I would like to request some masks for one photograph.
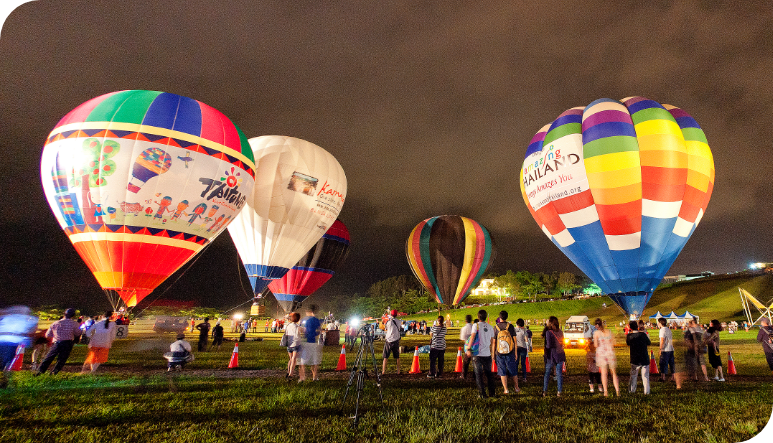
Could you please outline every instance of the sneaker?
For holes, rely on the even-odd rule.
[[[717,375],[714,377],[713,378],[714,381],[718,381],[720,380],[718,375]]]
[[[725,382],[725,379],[723,378],[716,380],[720,382]]]

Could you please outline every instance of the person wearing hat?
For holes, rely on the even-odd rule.
[[[56,357],[57,361],[51,374],[56,374],[61,371],[70,355],[76,339],[80,337],[82,333],[79,327],[79,323],[73,319],[76,313],[75,309],[69,307],[64,313],[64,318],[53,323],[46,332],[46,338],[53,338],[53,344],[35,374],[36,376],[45,373]]]
[[[386,373],[387,362],[391,353],[396,360],[396,373],[400,375],[400,353],[399,349],[401,336],[400,331],[402,328],[401,321],[397,319],[397,310],[392,309],[385,324],[385,342],[383,350],[383,355],[382,374]]]

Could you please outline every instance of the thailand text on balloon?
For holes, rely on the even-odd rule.
[[[631,316],[640,316],[652,293],[684,246],[703,216],[712,192],[714,180],[714,163],[704,133],[695,120],[683,110],[640,97],[630,97],[620,101],[600,99],[587,106],[569,109],[535,135],[528,148],[521,172],[521,191],[528,208],[542,230],[578,267]]]
[[[134,306],[219,234],[247,202],[254,184],[254,160],[246,137],[225,115],[201,102],[174,94],[154,91],[131,90],[109,93],[85,102],[63,117],[47,138],[41,161],[41,175],[44,191],[55,217],[116,308],[120,299],[128,306]]]
[[[228,228],[256,295],[261,293],[271,280],[281,278],[322,236],[336,220],[345,201],[347,190],[346,176],[338,161],[329,153],[315,144],[297,138],[281,136],[261,136],[249,140],[255,160],[256,177],[254,190],[245,208]]]
[[[445,215],[430,218],[418,224],[412,231],[406,243],[406,256],[415,275],[439,303],[456,305],[462,302],[478,284],[495,257],[495,248],[491,237],[487,229],[475,221],[465,217]]]
[[[316,291],[334,275],[336,270],[345,260],[349,250],[350,239],[348,229],[340,220],[336,220],[322,237],[282,278],[272,281],[268,286],[285,312],[290,312],[299,304]]]

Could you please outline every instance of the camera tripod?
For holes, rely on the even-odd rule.
[[[375,357],[373,344],[374,338],[374,333],[369,324],[361,328],[358,335],[361,339],[347,385],[341,408],[343,412],[349,391],[356,381],[357,392],[355,402],[354,418],[353,427],[357,427],[359,420],[359,408],[360,402],[364,388],[365,378],[369,378],[367,371],[367,353],[369,353],[373,364],[373,371],[376,377],[377,385],[381,402],[383,402],[382,384]]]

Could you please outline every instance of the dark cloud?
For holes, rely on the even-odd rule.
[[[22,5],[5,21],[0,42],[0,135],[3,201],[0,218],[6,230],[29,224],[42,232],[55,228],[40,189],[38,164],[44,138],[62,115],[89,98],[118,89],[155,89],[191,96],[223,111],[249,135],[286,134],[309,140],[332,152],[344,166],[349,182],[349,196],[341,217],[352,231],[353,247],[349,262],[325,291],[362,291],[379,278],[409,271],[404,258],[404,242],[412,226],[428,216],[451,213],[473,217],[491,230],[501,248],[494,268],[543,270],[575,269],[537,228],[520,197],[518,173],[528,141],[538,129],[569,107],[586,105],[597,98],[641,95],[686,109],[705,128],[715,159],[717,175],[714,195],[702,224],[672,269],[673,274],[709,270],[723,272],[740,269],[748,259],[764,260],[770,240],[769,164],[773,91],[768,85],[773,66],[773,16],[766,2],[683,1],[677,2],[428,2],[274,2],[137,1],[127,2],[40,1]],[[21,262],[13,250],[2,257],[5,263]],[[20,264],[12,269],[21,276],[35,271]]]

